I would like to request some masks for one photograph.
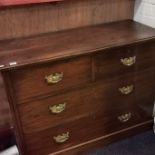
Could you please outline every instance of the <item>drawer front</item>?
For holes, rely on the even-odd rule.
[[[154,85],[148,81],[154,78],[154,71],[150,70],[137,74],[139,75],[122,76],[115,80],[110,81],[106,83],[98,83],[84,89],[75,91],[52,97],[45,98],[32,102],[18,105],[18,109],[24,133],[28,133],[40,131],[49,128],[54,127],[61,124],[65,124],[67,122],[71,122],[76,120],[82,118],[89,116],[95,113],[108,113],[112,111],[116,111],[118,109],[123,107],[126,108],[131,105],[136,105],[147,104],[153,104],[152,100],[154,91]],[[139,101],[140,99],[145,99],[140,102]]]
[[[147,43],[134,46],[121,48],[113,49],[108,50],[101,54],[97,54],[94,59],[94,66],[95,76],[96,80],[101,79],[101,80],[115,77],[116,76],[123,74],[127,74],[131,72],[136,72],[144,70],[150,68],[154,67],[155,63],[155,49],[154,42],[152,43]]]
[[[64,91],[69,89],[73,87],[77,87],[78,86],[83,85],[91,81],[91,58],[89,57],[82,57],[84,58],[79,58],[73,59],[51,64],[36,66],[29,68],[24,68],[13,71],[12,70],[11,76],[15,94],[18,102],[16,103],[21,103],[25,101],[27,99],[33,97],[40,96],[46,94],[54,95],[54,93],[58,93],[60,91]]]
[[[35,154],[42,155],[46,155],[53,152],[60,151],[60,152],[67,148],[93,140],[98,138],[102,139],[105,135],[125,129],[134,125],[138,125],[138,123],[141,123],[150,120],[151,118],[146,115],[141,111],[138,109],[134,108],[134,111],[131,107],[127,109],[123,109],[114,113],[110,113],[107,115],[101,114],[103,115],[93,115],[93,116],[77,120],[77,121],[63,125],[61,125],[55,128],[50,129],[40,132],[32,134],[29,134],[24,136],[25,138],[27,150],[27,154],[31,155]]]
[[[75,121],[75,120],[89,116],[95,113],[107,113],[112,110],[114,111],[121,106],[126,107],[129,105],[124,103],[127,99],[128,103],[134,103],[134,93],[129,94],[125,97],[120,93],[118,89],[119,89],[118,86],[109,83],[108,85],[104,86],[96,86],[86,89],[80,91],[76,91],[72,93],[68,93],[63,95],[52,97],[47,98],[29,103],[19,105],[18,108],[21,121],[24,132],[24,133],[28,133],[40,131],[45,129],[69,122]],[[118,106],[111,109],[111,107],[115,104],[119,105]],[[110,97],[115,98],[115,100],[111,100]],[[123,104],[120,103],[123,102]]]

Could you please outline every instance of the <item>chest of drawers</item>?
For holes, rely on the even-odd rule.
[[[99,146],[124,137],[149,129],[152,125],[152,112],[155,95],[154,81],[155,75],[155,30],[129,20],[113,23],[59,32],[15,40],[9,40],[0,42],[0,63],[1,70],[5,83],[14,122],[16,135],[19,148],[21,155],[68,155],[83,154],[85,149]]]

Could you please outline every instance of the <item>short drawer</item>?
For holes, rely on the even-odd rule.
[[[134,124],[136,127],[141,124],[139,123],[144,123],[151,120],[151,118],[146,115],[141,111],[140,110],[135,108],[133,109],[129,108],[131,109],[123,109],[114,113],[110,113],[107,115],[101,114],[103,115],[93,115],[93,116],[77,120],[77,121],[63,125],[40,132],[32,134],[24,135],[26,143],[27,150],[27,154],[32,155],[36,154],[41,155],[46,155],[55,152],[59,152],[64,151],[64,149],[79,145],[77,144],[80,144],[80,146],[86,143],[86,142],[91,143],[91,139],[92,140],[97,142],[99,140],[104,139],[106,135],[114,133],[116,135],[117,131],[122,132],[120,131],[124,129],[128,130],[132,126],[134,130]]]
[[[83,57],[81,58],[71,59],[69,60],[51,63],[52,64],[45,64],[36,66],[32,66],[27,68],[18,69],[11,72],[12,82],[17,101],[17,103],[21,103],[30,98],[47,94],[54,95],[54,94],[59,92],[60,91],[65,91],[73,87],[78,87],[81,85],[85,85],[85,84],[90,82],[91,80],[91,58],[89,57]]]
[[[152,43],[147,43],[131,46],[127,47],[123,47],[114,49],[107,50],[102,53],[99,53],[95,56],[94,61],[94,72],[96,81],[99,80],[104,80],[110,78],[114,78],[117,76],[124,74],[128,74],[132,72],[137,72],[150,68],[154,67],[155,63],[155,48],[154,43],[150,42]]]
[[[120,108],[126,108],[132,105],[139,105],[146,104],[151,106],[153,103],[152,98],[154,91],[154,86],[148,79],[154,79],[154,74],[151,69],[150,71],[146,72],[139,73],[138,75],[134,76],[134,74],[129,76],[122,76],[114,80],[110,81],[106,83],[97,83],[88,87],[84,89],[74,91],[55,96],[40,99],[35,101],[22,104],[18,105],[18,109],[24,133],[29,133],[36,132],[60,125],[69,122],[75,121],[75,120],[89,116],[95,113],[108,113],[112,111],[116,112],[115,111]]]

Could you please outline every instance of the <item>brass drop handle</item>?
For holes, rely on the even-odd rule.
[[[53,106],[49,106],[49,109],[52,114],[59,114],[63,112],[66,108],[66,103],[62,103],[62,104],[55,105]]]
[[[45,79],[48,84],[54,84],[60,82],[63,78],[63,72],[59,73],[54,73],[47,76],[45,76]]]
[[[56,136],[53,137],[54,141],[57,143],[62,143],[66,142],[69,138],[69,132],[65,133],[64,133],[60,135]]]
[[[131,93],[133,91],[134,87],[133,85],[129,85],[121,88],[119,88],[119,90],[122,94],[127,95]]]
[[[132,115],[130,112],[119,116],[118,115],[118,120],[122,123],[124,123],[130,120]]]
[[[132,57],[124,58],[120,59],[121,63],[125,66],[131,66],[135,64],[136,62],[136,56],[134,56]]]

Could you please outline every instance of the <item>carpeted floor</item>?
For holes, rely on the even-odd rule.
[[[107,146],[102,148],[102,149],[95,150],[91,152],[86,154],[87,155],[155,155],[155,135],[152,130],[147,132],[143,133],[135,136],[128,139],[123,140],[115,143],[113,143]]]

